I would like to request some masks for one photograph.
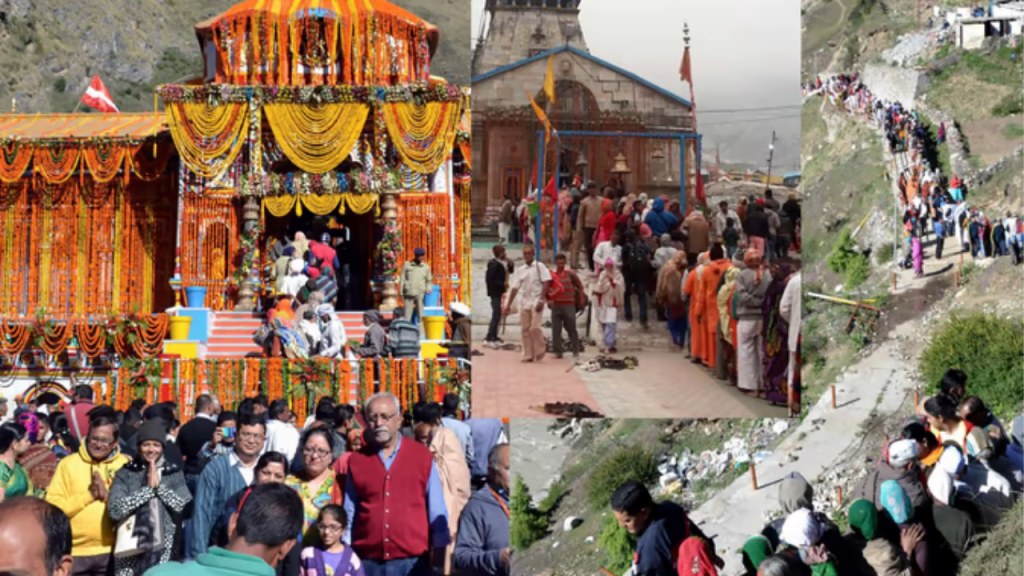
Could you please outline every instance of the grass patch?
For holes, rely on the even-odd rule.
[[[518,551],[526,550],[535,542],[544,537],[548,532],[548,528],[550,523],[549,516],[539,510],[533,505],[529,490],[521,476],[516,475],[509,505],[511,547]]]
[[[639,445],[619,447],[592,470],[587,485],[589,503],[596,508],[602,508],[607,506],[611,496],[622,484],[628,481],[636,481],[648,486],[652,485],[657,477],[657,464],[654,454],[649,450]]]
[[[1024,91],[1009,92],[1005,97],[992,107],[991,112],[994,117],[1004,117],[1019,114],[1024,112]]]
[[[1011,576],[1024,576],[1024,565],[1020,560],[1024,554],[1024,500],[1019,500],[1015,506],[1004,514],[1003,518],[993,531],[989,533],[985,541],[968,553],[960,569],[960,576],[988,576],[996,574]]]
[[[884,243],[873,250],[876,257],[876,261],[884,264],[892,261],[895,253],[895,248],[893,244],[889,243]]]
[[[621,527],[614,516],[606,516],[602,522],[598,540],[598,546],[604,552],[605,558],[602,567],[614,574],[623,574],[630,568],[636,544],[636,539]]]
[[[933,74],[927,94],[928,101],[933,105],[949,113],[961,123],[985,119],[991,115],[1004,116],[1021,112],[1024,95],[1020,79],[1024,73],[1023,46],[1019,45],[1015,48],[1004,46],[989,53],[949,48],[943,56],[955,53],[961,57],[958,63]]]
[[[1024,135],[1024,127],[1017,123],[1007,123],[1004,127],[1002,131],[1003,136],[1008,140],[1020,140]]]
[[[976,312],[968,314],[952,316],[945,325],[936,330],[921,356],[920,371],[928,386],[928,393],[936,392],[943,374],[950,368],[958,368],[968,375],[968,393],[982,398],[990,410],[999,418],[1007,421],[1020,411],[1024,394],[1024,366],[1020,359],[1020,352],[1024,347],[1024,323],[1019,319],[1009,319],[982,312]]]

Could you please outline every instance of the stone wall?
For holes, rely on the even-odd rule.
[[[964,148],[961,135],[952,116],[940,110],[928,106],[923,103],[917,103],[916,108],[935,124],[944,123],[946,128],[946,145],[949,151],[951,170],[969,186],[975,186],[979,184],[977,180],[978,172],[970,162],[968,155]],[[948,179],[953,174],[944,174]]]
[[[873,64],[866,67],[863,76],[863,80],[875,96],[892,101],[898,101],[909,107],[913,107],[918,97],[928,86],[928,77],[926,72],[909,69]]]
[[[587,52],[587,47],[579,21],[578,10],[545,9],[537,8],[496,8],[493,12],[486,36],[474,55],[472,75],[476,76],[527,58],[534,52],[547,50],[567,44]]]

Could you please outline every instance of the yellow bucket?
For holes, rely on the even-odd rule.
[[[191,316],[179,316],[170,316],[170,340],[175,341],[181,341],[188,340],[188,337],[192,320]]]
[[[421,319],[424,323],[425,337],[426,340],[439,341],[444,339],[445,331],[446,317],[442,316],[426,316]]]

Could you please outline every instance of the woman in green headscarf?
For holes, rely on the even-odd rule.
[[[848,513],[849,522],[852,533],[845,538],[850,544],[862,550],[864,561],[877,576],[914,576],[918,573],[910,558],[919,541],[924,535],[919,526],[904,531],[900,538],[904,550],[900,550],[888,540],[879,536],[879,514],[874,504],[864,499],[858,499],[851,504]]]
[[[745,576],[756,576],[761,563],[768,557],[773,555],[773,550],[768,538],[758,535],[750,538],[745,542],[741,550],[743,565],[746,571]]]

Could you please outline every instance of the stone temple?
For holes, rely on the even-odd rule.
[[[482,31],[474,51],[472,75],[474,169],[472,189],[473,223],[477,225],[493,223],[505,195],[513,198],[526,196],[538,161],[538,130],[543,129],[527,99],[527,89],[558,131],[611,132],[609,136],[563,136],[545,146],[545,183],[553,175],[557,161],[559,185],[571,184],[575,176],[604,185],[620,186],[629,192],[680,197],[681,140],[631,137],[630,133],[692,133],[691,102],[589,52],[579,16],[583,0],[487,0]],[[693,206],[696,140],[686,141],[687,206]],[[556,103],[550,104],[543,90],[549,60],[552,56]],[[614,172],[616,156],[624,156],[629,172]]]

